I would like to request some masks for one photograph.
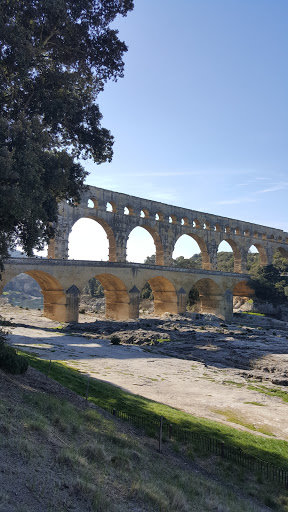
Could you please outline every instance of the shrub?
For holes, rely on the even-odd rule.
[[[0,333],[0,368],[5,371],[12,374],[22,374],[26,372],[28,368],[28,363],[24,357],[17,355],[17,354],[15,349],[7,345],[6,341],[6,333],[1,330]]]
[[[111,344],[114,345],[119,345],[121,342],[121,340],[119,336],[115,335],[113,335],[112,337],[111,335],[110,341],[111,339]]]

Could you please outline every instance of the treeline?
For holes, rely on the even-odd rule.
[[[288,295],[288,259],[284,257],[276,250],[273,260],[273,264],[263,267],[260,264],[259,253],[248,253],[247,262],[247,272],[252,277],[249,284],[255,291],[255,297],[275,304],[286,302]],[[194,254],[191,258],[187,259],[181,256],[174,260],[173,263],[176,267],[202,269],[202,261],[201,254]],[[234,257],[232,252],[219,252],[217,256],[218,262],[218,270],[229,272],[234,272]],[[197,297],[197,292],[192,289],[189,295],[188,304],[192,305]]]
[[[288,297],[288,260],[283,258],[282,262],[274,260],[273,264],[255,269],[251,275],[251,279],[249,284],[255,291],[255,296],[260,299],[267,301],[273,304],[277,304],[286,302]]]

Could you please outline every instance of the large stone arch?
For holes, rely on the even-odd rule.
[[[288,259],[288,250],[283,248],[284,247],[278,246],[276,246],[274,250],[274,255],[276,251],[280,251],[278,252],[282,255],[281,256]]]
[[[164,264],[164,251],[160,235],[156,229],[150,226],[145,224],[141,224],[141,225],[134,226],[127,234],[126,244],[127,246],[128,239],[133,230],[138,227],[145,229],[152,237],[154,242],[156,254],[156,265],[160,265],[163,266]]]
[[[21,273],[25,273],[34,279],[39,284],[44,300],[44,308],[43,313],[45,317],[59,321],[66,321],[67,317],[66,298],[66,294],[61,284],[55,277],[48,273],[40,270],[25,270],[20,272],[7,273],[5,272],[3,276],[3,280],[1,283],[1,288],[3,289],[5,285],[15,277]]]
[[[242,271],[242,258],[240,250],[237,244],[233,239],[229,238],[224,238],[223,241],[227,242],[230,246],[232,248],[234,259],[234,272],[237,273],[241,273]]]
[[[115,320],[126,320],[130,318],[129,299],[129,294],[125,285],[122,280],[118,277],[112,274],[107,273],[103,274],[96,274],[94,277],[99,280],[103,287],[105,296],[106,306],[105,311],[106,317]]]
[[[213,295],[222,293],[219,286],[213,279],[204,277],[200,279],[194,283],[194,285],[198,290],[200,295],[205,296]]]
[[[108,261],[111,262],[116,262],[117,260],[116,244],[116,240],[113,229],[111,227],[108,222],[103,219],[99,217],[94,215],[85,214],[83,215],[78,217],[75,221],[71,226],[70,232],[75,224],[81,219],[90,219],[98,223],[104,230],[106,234],[108,240],[109,252],[109,256]]]
[[[239,297],[240,299],[240,303],[239,301],[237,305],[237,301],[233,301],[233,305],[234,307],[234,304],[236,309],[244,303],[251,299],[255,294],[255,291],[249,285],[249,280],[244,280],[246,281],[240,281],[233,285],[233,297]]]
[[[263,245],[257,242],[253,242],[249,247],[247,253],[247,255],[250,248],[250,247],[254,246],[258,250],[260,263],[261,266],[265,266],[268,265],[268,258],[266,249],[263,246]]]
[[[179,234],[175,240],[171,256],[172,256],[176,243],[183,235],[187,235],[194,239],[197,243],[200,249],[202,260],[202,269],[207,270],[211,270],[211,264],[210,257],[208,251],[207,246],[203,238],[202,238],[198,235],[194,233],[188,232],[184,233]]]
[[[249,286],[249,280],[243,280],[245,281],[240,281],[235,284],[233,288],[233,296],[239,296],[247,299],[251,297],[255,294],[254,290]]]
[[[177,299],[177,294],[174,286],[170,280],[164,277],[160,276],[156,276],[147,280],[151,287],[154,297],[154,311],[156,315],[161,315],[167,312],[174,314],[178,314]]]
[[[224,295],[219,286],[213,279],[209,278],[202,278],[195,282],[194,286],[198,289],[200,301],[200,313],[213,314],[223,319],[227,320],[231,319],[233,314],[232,303],[232,293],[228,289]]]

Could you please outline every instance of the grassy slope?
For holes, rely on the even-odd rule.
[[[262,503],[271,504],[284,512],[288,500],[283,493],[275,495],[275,488],[254,480],[247,484],[246,475],[234,473],[236,482],[243,480],[244,493],[227,489],[226,483],[214,481],[208,476],[197,473],[176,454],[159,455],[156,451],[154,442],[144,437],[139,439],[132,435],[122,426],[104,417],[95,410],[76,407],[69,402],[58,398],[54,388],[54,396],[49,395],[49,380],[39,381],[41,392],[22,377],[4,378],[0,371],[0,447],[1,451],[0,466],[1,483],[0,494],[0,510],[7,512],[66,512],[74,510],[78,512],[208,512],[214,510],[229,512],[260,512],[267,509],[250,501],[248,494],[261,496]],[[228,465],[224,476],[226,481],[234,470]],[[217,463],[207,458],[207,464],[215,470]]]
[[[209,435],[223,441],[228,444],[239,447],[244,451],[261,459],[269,462],[283,469],[288,469],[288,442],[254,435],[247,432],[237,430],[219,423],[200,418],[196,418],[191,415],[160,403],[154,402],[138,395],[131,394],[117,387],[102,381],[91,378],[89,386],[89,400],[99,406],[105,409],[115,408],[124,411],[141,416],[162,415],[171,422],[177,424],[183,428],[188,429]],[[81,396],[85,396],[87,387],[87,377],[72,369],[60,362],[55,362],[51,364],[49,376],[76,392]],[[43,372],[48,372],[49,362],[38,358],[30,354],[25,353],[30,365]]]

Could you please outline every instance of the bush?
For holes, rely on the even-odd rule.
[[[112,337],[111,335],[110,341],[111,339],[111,344],[114,345],[119,345],[121,342],[121,340],[119,336],[115,335],[113,335]]]
[[[250,281],[249,284],[255,291],[255,294],[257,298],[268,301],[273,304],[278,304],[287,300],[285,293],[285,288],[287,285],[287,278],[281,275],[281,273],[279,269],[273,265],[267,265],[267,266],[259,268]]]
[[[17,355],[16,350],[5,343],[6,335],[4,331],[0,331],[0,368],[8,373],[15,374],[22,374],[26,372],[28,368],[28,363],[24,357]]]

